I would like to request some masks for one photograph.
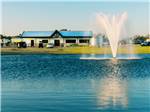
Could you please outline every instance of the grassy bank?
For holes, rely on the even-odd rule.
[[[111,51],[110,47],[98,47],[100,48],[96,47],[73,47],[57,48],[32,48],[28,47],[30,48],[1,48],[1,54],[110,54],[111,52]],[[141,54],[150,53],[150,46],[146,46],[142,47],[139,45],[133,45],[131,46],[120,46],[118,49],[118,53],[121,54]]]

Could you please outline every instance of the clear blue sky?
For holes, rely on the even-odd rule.
[[[61,1],[54,2],[46,1],[42,2],[42,0],[37,2],[38,1],[23,2],[15,1],[11,2],[11,1],[2,3],[2,28],[3,34],[8,35],[17,35],[21,33],[24,31],[36,30],[40,31],[47,30],[45,31],[58,29],[65,29],[63,28],[74,30],[90,30],[94,31],[95,29],[94,23],[95,19],[95,14],[99,12],[102,12],[108,14],[116,14],[121,13],[125,11],[128,13],[128,20],[126,24],[127,33],[128,37],[136,34],[148,34],[149,32],[149,25],[150,27],[149,19],[150,11],[149,7],[150,3],[148,1],[142,2],[106,2],[102,1],[88,2],[73,2]]]

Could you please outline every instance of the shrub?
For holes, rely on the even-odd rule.
[[[74,47],[80,46],[77,44],[72,44],[69,46]]]

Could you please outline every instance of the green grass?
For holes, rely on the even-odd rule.
[[[95,47],[73,47],[57,48],[32,48],[28,47],[30,48],[1,48],[1,53],[4,54],[111,54],[111,50],[110,47],[99,47],[101,48]],[[150,46],[146,46],[142,47],[139,45],[135,45],[129,46],[130,45],[126,46],[120,46],[118,49],[118,54],[141,54],[150,53]]]

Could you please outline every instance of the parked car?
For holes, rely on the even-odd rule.
[[[48,48],[53,48],[54,46],[54,44],[53,43],[49,43],[45,46]]]
[[[142,43],[141,42],[141,46],[150,46],[150,42],[146,42],[146,41]]]

